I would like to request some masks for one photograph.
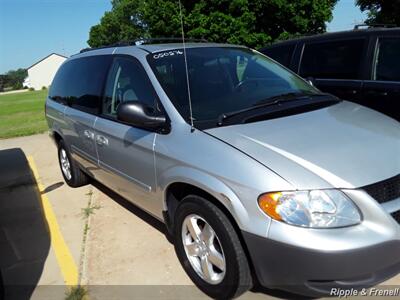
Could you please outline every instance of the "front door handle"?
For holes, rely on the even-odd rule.
[[[373,96],[388,96],[388,92],[387,91],[371,90],[369,91],[367,91],[366,94]]]
[[[108,139],[105,137],[101,135],[97,135],[96,139],[96,143],[101,146],[105,145],[106,147],[108,144]]]
[[[94,133],[88,130],[84,130],[84,136],[88,139],[92,139],[93,141],[94,137]]]
[[[359,92],[355,89],[351,89],[349,90],[344,90],[343,93],[353,95],[355,95]]]

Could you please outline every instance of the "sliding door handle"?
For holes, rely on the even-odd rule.
[[[94,133],[88,130],[84,130],[84,136],[88,139],[89,139],[93,140],[94,138]]]
[[[108,142],[109,143],[107,138],[101,135],[97,135],[96,139],[96,143],[101,146],[104,146],[102,145],[108,146]]]

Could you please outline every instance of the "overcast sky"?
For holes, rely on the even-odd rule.
[[[91,26],[98,23],[104,12],[111,9],[110,0],[0,0],[0,74],[6,72],[11,69],[26,68],[42,58],[53,52],[68,56],[77,52],[81,49],[87,47],[88,32]],[[328,31],[335,31],[351,29],[358,23],[362,23],[365,17],[355,5],[353,0],[340,0],[335,9],[333,21],[328,24]]]

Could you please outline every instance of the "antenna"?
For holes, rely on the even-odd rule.
[[[192,133],[195,130],[193,120],[192,105],[190,88],[189,81],[188,68],[186,50],[183,21],[182,9],[181,0],[179,0],[180,19],[181,21],[181,30],[182,36],[183,50],[185,66],[186,80],[187,84],[188,96],[189,108],[191,131]]]
[[[64,43],[62,40],[61,45],[61,52],[62,50],[61,54],[65,56],[66,56],[65,47],[64,48]]]

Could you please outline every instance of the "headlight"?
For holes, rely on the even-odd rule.
[[[338,190],[313,190],[309,191],[277,192],[262,194],[257,201],[261,209],[272,218],[276,220],[285,222],[292,225],[316,228],[326,228],[343,227],[358,224],[361,220],[361,216],[359,210],[355,205],[345,194]]]

